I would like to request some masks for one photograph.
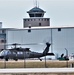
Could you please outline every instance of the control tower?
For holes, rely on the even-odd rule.
[[[46,12],[40,8],[36,5],[36,6],[31,9],[28,11],[26,12],[28,13],[30,18],[24,18],[23,21],[23,26],[24,28],[29,26],[33,27],[37,27],[41,26],[39,27],[44,26],[50,26],[50,18],[44,18],[44,15]]]

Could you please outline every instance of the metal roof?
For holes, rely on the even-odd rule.
[[[38,7],[35,7],[33,8],[26,13],[36,12],[40,12],[45,13],[45,11]]]
[[[56,27],[52,26],[54,27],[50,26],[42,26],[40,27],[32,27],[29,29],[50,29],[63,28],[67,28],[65,29],[70,28],[74,28],[74,26],[62,26]],[[2,29],[9,30],[25,30],[30,28],[28,27],[24,27],[26,28],[0,28],[0,30],[4,30]]]

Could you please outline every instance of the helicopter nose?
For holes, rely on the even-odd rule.
[[[0,59],[3,59],[4,57],[5,56],[0,56]]]

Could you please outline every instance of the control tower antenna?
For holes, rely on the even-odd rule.
[[[37,4],[38,6],[38,1],[37,0],[33,0],[34,6],[37,7],[38,7]]]
[[[39,6],[39,1],[38,3],[38,8]]]
[[[37,6],[37,0],[36,1],[36,8]]]
[[[35,7],[35,0],[33,0],[33,4]]]

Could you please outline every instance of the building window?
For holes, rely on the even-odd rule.
[[[39,20],[40,22],[40,19]]]
[[[28,20],[29,22],[29,19]]]
[[[42,20],[43,22],[43,19]]]
[[[2,30],[2,33],[5,33],[5,30]]]
[[[32,22],[32,19],[31,20]]]
[[[23,20],[26,21],[26,19]]]
[[[58,31],[61,31],[61,28],[58,28]]]
[[[35,17],[41,17],[43,15],[41,14],[35,14]]]
[[[1,40],[1,43],[6,43],[6,40]]]
[[[46,22],[46,19],[45,20]]]
[[[34,17],[34,14],[29,14],[30,17]]]
[[[34,21],[36,20],[35,18]]]
[[[49,21],[49,19],[46,20]]]
[[[31,31],[31,29],[28,29],[28,33],[32,32]]]
[[[39,26],[41,26],[41,23],[39,23]]]

